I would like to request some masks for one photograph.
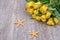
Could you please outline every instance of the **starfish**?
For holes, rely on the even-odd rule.
[[[23,24],[23,21],[21,20],[16,20],[18,21],[14,24],[18,24],[16,25],[18,26]]]
[[[32,37],[38,37],[38,32],[31,31],[33,32],[30,33]]]

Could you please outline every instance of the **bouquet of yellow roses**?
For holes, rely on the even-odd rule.
[[[52,26],[59,23],[60,17],[60,0],[26,0],[26,10],[32,17],[34,19],[38,21],[41,21],[46,23],[47,24]]]

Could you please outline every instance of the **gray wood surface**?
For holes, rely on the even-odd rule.
[[[0,40],[60,40],[60,25],[57,25],[53,27],[51,27],[43,23],[36,21],[30,18],[32,17],[27,13],[26,14],[25,5],[26,1],[24,0],[0,0]],[[17,28],[16,29],[16,25],[14,24],[18,19],[22,19],[24,22],[23,27],[22,25]],[[33,30],[37,32],[39,32],[39,37],[35,38],[32,38],[31,35],[28,34]]]

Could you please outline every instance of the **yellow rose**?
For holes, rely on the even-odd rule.
[[[26,3],[26,8],[31,8],[29,7],[33,6],[34,2],[32,1]]]
[[[34,14],[32,14],[32,18],[34,18],[35,20],[36,16],[35,14]]]
[[[40,16],[36,16],[35,19],[39,21],[40,20]]]
[[[54,23],[52,18],[50,18],[47,22],[48,25],[53,26],[54,24]]]
[[[38,10],[34,10],[34,14],[38,14]]]
[[[39,6],[36,2],[33,6],[34,10],[35,9],[39,8]]]
[[[50,18],[51,14],[52,13],[48,11],[46,14],[46,17],[47,19]]]
[[[36,9],[40,7],[41,5],[41,3],[39,2],[35,3],[34,2],[33,8]]]
[[[37,2],[37,4],[41,5],[42,3],[41,2]]]
[[[58,18],[54,18],[54,21],[57,25],[59,22]]]
[[[29,14],[32,14],[34,10],[33,8],[28,8],[27,11]]]
[[[45,14],[48,8],[48,5],[43,5],[42,7],[41,5],[40,12],[43,14]]]
[[[46,16],[44,15],[41,16],[41,21],[44,22],[46,22]]]

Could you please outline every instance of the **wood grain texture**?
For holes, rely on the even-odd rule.
[[[36,21],[30,18],[32,17],[27,13],[25,9],[25,5],[26,1],[24,0],[0,0],[0,40],[60,40],[60,25],[57,25],[53,27],[51,27],[43,23]],[[17,28],[16,29],[16,25],[14,24],[18,19],[22,19],[24,22],[23,27],[22,25]],[[33,30],[37,32],[39,32],[39,37],[37,38],[32,38],[31,35],[28,34]]]

